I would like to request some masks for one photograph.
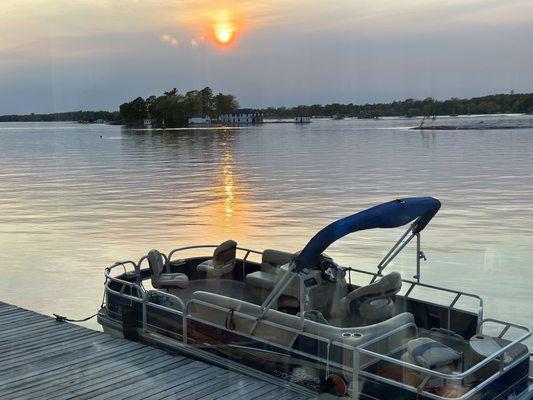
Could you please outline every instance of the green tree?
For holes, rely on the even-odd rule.
[[[214,108],[214,98],[213,93],[210,87],[206,87],[200,91],[201,100],[202,108],[202,113],[207,115],[214,116],[213,114]]]
[[[141,96],[130,102],[121,104],[119,108],[121,117],[128,123],[136,123],[143,120],[147,115],[147,107],[145,101]]]
[[[220,93],[214,97],[214,112],[216,116],[220,116],[221,114],[230,113],[239,107],[239,104],[234,96],[229,94],[227,95]]]

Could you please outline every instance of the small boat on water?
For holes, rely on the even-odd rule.
[[[483,300],[476,295],[425,283],[421,281],[421,263],[426,257],[421,248],[421,233],[442,206],[437,199],[427,197],[400,199],[385,203],[331,223],[315,235],[302,250],[294,253],[270,249],[259,251],[239,247],[231,239],[217,246],[201,245],[174,249],[167,254],[152,250],[137,262],[120,261],[105,269],[105,300],[97,319],[106,332],[151,344],[250,374],[310,395],[322,394],[357,399],[460,399],[465,400],[530,399],[532,395],[530,352],[524,342],[532,334],[528,327],[483,317]],[[407,230],[378,264],[375,272],[340,265],[324,252],[332,243],[353,232],[379,228],[395,228],[407,225]],[[411,241],[416,245],[414,278],[407,279],[386,270]]]

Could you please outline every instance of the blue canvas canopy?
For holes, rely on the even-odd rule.
[[[341,219],[330,224],[317,233],[308,243],[301,252],[294,260],[296,264],[299,268],[309,267],[315,264],[320,254],[326,250],[330,245],[339,239],[351,233],[358,231],[376,228],[393,228],[402,226],[416,220],[412,227],[413,233],[418,233],[424,229],[440,208],[441,204],[439,200],[431,197],[421,197],[419,198],[409,198],[394,200],[368,209],[350,216]]]

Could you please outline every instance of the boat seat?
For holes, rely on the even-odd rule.
[[[246,284],[253,289],[256,297],[256,302],[261,303],[265,300],[276,285],[286,273],[293,273],[277,268],[273,268],[268,272],[258,271],[247,274],[245,279]],[[277,309],[299,308],[299,280],[294,278],[291,283],[284,291],[278,299],[277,304]]]
[[[233,271],[235,264],[237,244],[234,240],[227,240],[215,248],[212,258],[201,263],[197,267],[197,271],[205,272],[208,277],[220,277]]]
[[[396,271],[384,276],[380,280],[369,285],[358,288],[349,293],[340,300],[341,309],[344,310],[345,315],[358,316],[369,322],[373,323],[383,321],[391,317],[394,312],[394,305],[392,297],[400,291],[402,284],[401,275]]]
[[[267,249],[263,251],[261,263],[261,272],[272,272],[273,269],[288,263],[291,261],[294,256],[294,254],[277,250]]]
[[[285,346],[292,346],[295,339],[295,333],[288,330],[287,328],[298,331],[302,330],[307,333],[321,337],[325,339],[340,342],[352,346],[357,346],[382,335],[408,323],[414,323],[414,316],[410,313],[402,313],[386,321],[376,324],[367,326],[342,328],[320,323],[306,318],[303,322],[299,316],[288,314],[271,309],[267,311],[261,320],[255,319],[261,313],[261,307],[255,304],[212,293],[197,291],[192,296],[189,306],[190,316],[212,324],[220,326],[232,331],[258,337],[266,341]],[[391,348],[398,346],[398,337],[395,337],[394,343],[390,343]],[[351,358],[351,351],[347,350],[344,357]],[[266,321],[280,325],[280,327],[265,323]],[[250,318],[239,315],[238,313],[248,314]],[[225,309],[211,307],[211,305]],[[345,365],[351,365],[350,361]]]
[[[189,284],[189,280],[186,274],[180,273],[164,273],[164,264],[162,254],[157,250],[154,249],[150,250],[147,257],[150,271],[152,286],[157,289],[174,288],[187,288]]]

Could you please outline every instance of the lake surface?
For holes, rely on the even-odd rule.
[[[422,263],[422,282],[477,293],[485,299],[486,315],[532,326],[533,310],[533,129],[505,130],[414,131],[406,129],[419,123],[415,120],[388,119],[382,120],[316,120],[310,125],[274,124],[227,130],[130,130],[115,126],[68,123],[0,123],[0,226],[1,300],[48,314],[55,312],[75,318],[90,315],[98,309],[103,291],[103,268],[120,259],[138,259],[153,247],[165,252],[176,247],[197,244],[217,244],[230,237],[244,247],[297,251],[327,223],[376,204],[401,197],[434,196],[443,202],[442,210],[422,234],[422,247],[429,260]],[[335,244],[327,253],[346,265],[372,270],[404,230],[396,229],[357,233]],[[386,270],[397,270],[407,277],[414,275],[414,248],[402,255]],[[508,117],[511,123],[528,117]],[[95,319],[87,325],[97,329]]]

